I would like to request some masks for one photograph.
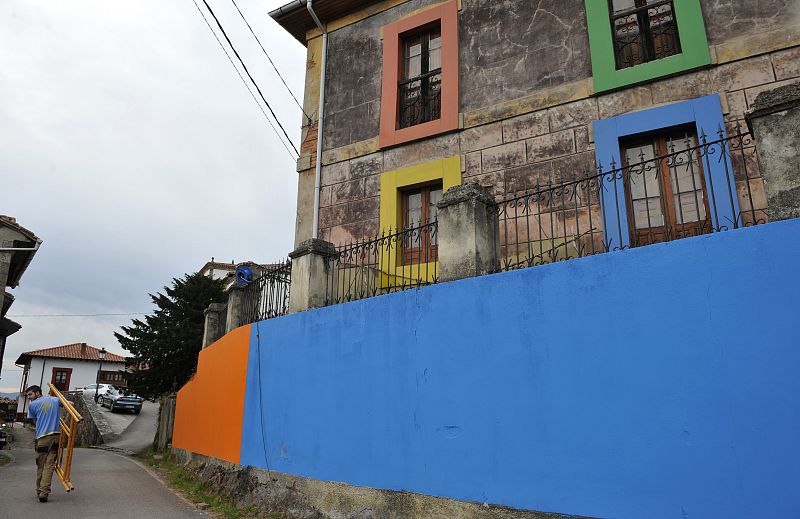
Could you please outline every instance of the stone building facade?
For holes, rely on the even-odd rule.
[[[23,275],[27,269],[42,242],[33,232],[20,225],[14,217],[4,215],[0,215],[0,373],[2,370],[7,338],[21,329],[21,325],[10,319],[6,316],[15,299],[14,295],[5,288],[16,288],[19,284]]]
[[[473,181],[487,187],[498,199],[569,176],[594,174],[598,167],[620,162],[620,142],[633,136],[608,129],[626,126],[636,118],[640,134],[653,134],[674,123],[676,112],[690,114],[681,122],[695,132],[695,140],[705,133],[712,139],[733,133],[738,123],[745,129],[744,114],[761,91],[800,81],[800,3],[790,0],[751,1],[741,0],[541,0],[450,0],[316,1],[313,6],[328,31],[328,42],[319,220],[319,237],[337,244],[374,235],[384,228],[404,225],[399,209],[403,190],[438,183],[442,187]],[[396,87],[398,35],[402,62],[404,39],[417,19],[421,30],[440,30],[443,68],[441,118],[452,116],[443,105],[457,100],[455,125],[441,124],[416,133],[384,121],[397,106],[386,105],[387,92]],[[620,66],[623,52],[615,52],[615,23],[637,24],[649,15],[651,27],[669,17],[677,34],[676,50],[628,66]],[[270,14],[308,49],[304,112],[316,115],[319,99],[322,38],[303,2],[294,2]],[[315,186],[316,124],[307,121],[303,128],[300,160],[296,244],[311,237]],[[752,142],[745,140],[747,148],[733,167],[742,210],[766,204]],[[663,52],[667,35],[654,35],[656,54]],[[628,22],[614,22],[615,10],[634,13]]]

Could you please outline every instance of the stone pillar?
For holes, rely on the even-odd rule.
[[[225,329],[226,333],[245,324],[244,321],[245,310],[244,306],[245,300],[245,288],[234,284],[228,291],[228,296],[227,311]]]
[[[289,256],[292,261],[292,271],[290,295],[289,312],[294,313],[321,307],[326,305],[327,279],[330,267],[330,259],[336,256],[336,250],[334,244],[318,239],[311,239],[303,242]]]
[[[209,346],[223,336],[226,332],[227,305],[220,303],[211,303],[208,308],[204,311],[205,319],[204,331],[202,348],[204,349]]]
[[[438,243],[439,279],[443,282],[488,274],[499,270],[499,220],[492,195],[477,183],[470,183],[448,189],[438,204]]]
[[[760,93],[751,108],[745,115],[748,126],[755,140],[759,167],[764,181],[768,205],[767,213],[771,221],[783,220],[800,217],[800,139],[800,82]]]

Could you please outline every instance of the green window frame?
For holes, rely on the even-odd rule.
[[[616,64],[610,12],[608,0],[585,0],[594,86],[595,92],[604,92],[666,76],[708,65],[711,61],[700,0],[673,0],[674,13],[677,23],[681,49],[681,53],[618,70]]]

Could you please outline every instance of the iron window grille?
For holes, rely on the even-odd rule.
[[[402,38],[402,75],[398,85],[399,93],[399,128],[404,128],[439,119],[441,115],[441,93],[442,71],[441,63],[442,49],[441,28],[439,24]]]
[[[495,205],[499,218],[501,270],[512,270],[696,236],[762,224],[768,221],[762,179],[755,160],[755,148],[751,137],[737,126],[728,137],[719,128],[716,140],[701,131],[698,138],[693,132],[679,130],[651,137],[649,141],[635,141],[623,147],[624,160],[622,166],[612,162],[609,168],[598,167],[596,171],[561,170],[546,178],[536,178],[536,184],[511,194]],[[714,168],[723,172],[715,186],[710,172]],[[604,222],[604,213],[617,216],[609,222]],[[628,228],[620,224],[627,213]]]
[[[616,66],[618,70],[634,66],[681,53],[681,48],[674,8],[672,0],[609,0]]]

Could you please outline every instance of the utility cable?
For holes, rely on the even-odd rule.
[[[192,0],[195,6],[206,24],[228,59],[234,69],[247,89],[253,99],[271,127],[278,137],[280,142],[287,151],[292,159],[295,160],[295,158],[291,151],[284,141],[277,129],[272,122],[261,104],[256,97],[250,86],[244,78],[239,70],[236,66],[228,51],[215,32],[199,6],[196,0]]]
[[[253,84],[278,125],[294,150],[296,155],[300,155],[288,134],[275,113],[255,80],[241,57],[227,34],[218,18],[206,0],[201,0],[205,5],[214,19],[216,23],[238,60],[241,64],[243,69]]]
[[[304,110],[302,106],[286,82],[284,78],[267,52],[261,42],[237,4],[235,0],[231,0],[236,9],[252,34],[263,52],[272,66],[276,73],[299,108],[309,122],[310,122],[311,118]]]
[[[11,319],[20,318],[47,317],[90,317],[113,316],[124,316],[145,315],[149,314],[142,312],[137,313],[108,313],[86,314],[33,314],[11,315],[6,316]]]

